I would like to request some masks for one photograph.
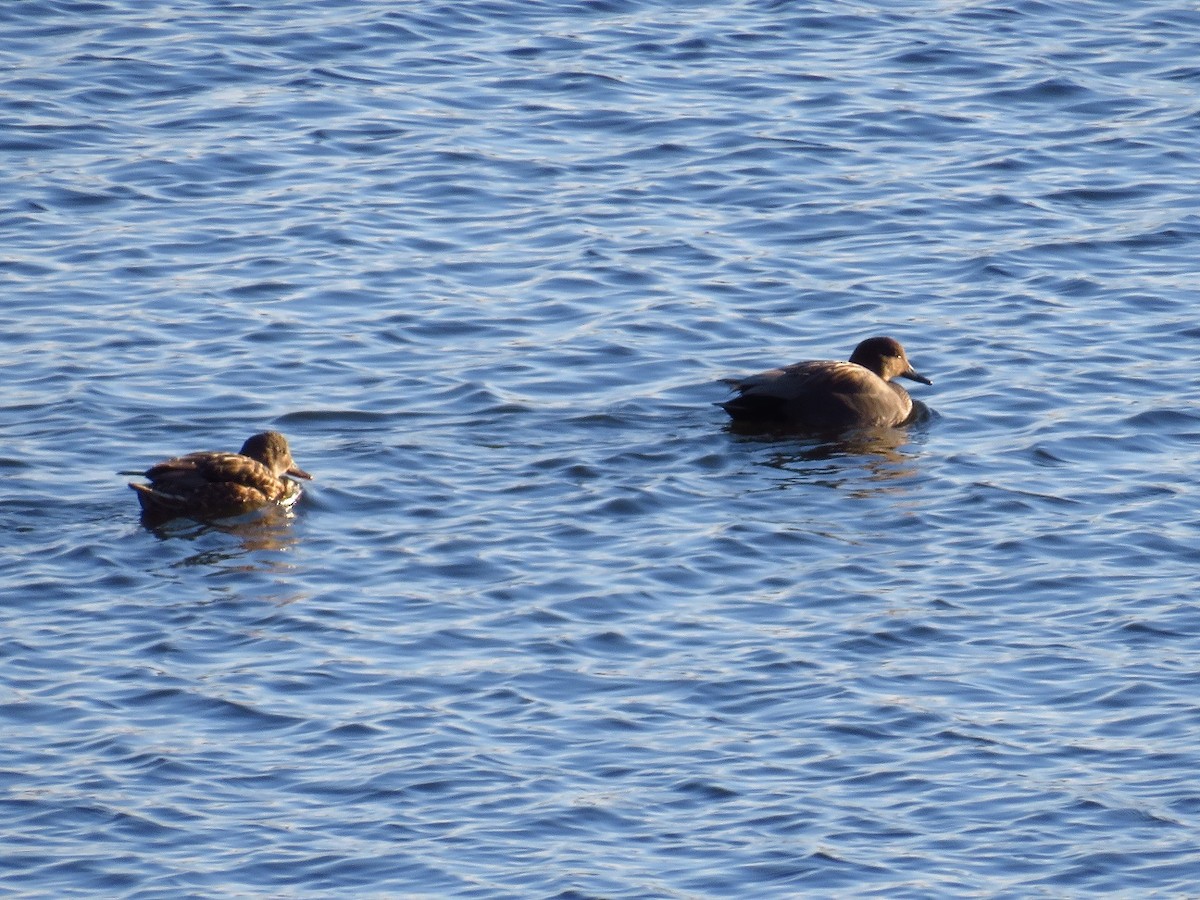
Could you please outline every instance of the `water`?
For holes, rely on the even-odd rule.
[[[1200,878],[1196,577],[1200,456],[1194,274],[1199,241],[1200,13],[1164,2],[658,3],[142,3],[27,1],[0,8],[2,302],[0,708],[4,729],[0,891],[12,896],[348,896],[607,897],[1192,895]],[[913,387],[929,419],[846,446],[731,434],[720,379],[807,357],[845,357],[862,336],[894,334],[934,385]],[[121,472],[191,449],[231,449],[267,426],[287,433],[299,464],[318,477],[294,513],[216,527],[143,528]]]

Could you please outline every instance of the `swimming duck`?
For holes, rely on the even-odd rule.
[[[859,427],[895,426],[906,422],[912,415],[913,403],[907,392],[891,379],[901,377],[929,385],[931,380],[913,370],[901,344],[891,337],[871,337],[859,343],[848,361],[806,361],[763,372],[734,382],[733,387],[738,396],[720,405],[738,422],[780,425],[816,431],[835,431]]]
[[[300,485],[291,478],[312,479],[310,475],[295,464],[284,435],[270,430],[246,439],[239,453],[212,451],[196,452],[161,462],[142,473],[150,481],[149,485],[134,483],[128,485],[136,492],[144,513],[160,518],[183,516],[199,519],[223,518],[240,515],[273,503],[289,506],[300,496]]]

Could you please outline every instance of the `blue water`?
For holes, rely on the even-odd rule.
[[[0,474],[0,823],[0,892],[7,896],[878,897],[1180,896],[1200,893],[1200,609],[1200,422],[1196,272],[1200,251],[1200,12],[1169,2],[638,2],[270,3],[25,0],[0,5]],[[893,334],[934,386],[912,386],[929,417],[849,444],[732,434],[719,407],[726,378],[805,358],[841,358],[870,334]],[[261,429],[279,428],[314,481],[295,511],[230,523],[143,528],[125,472],[192,449],[232,449]]]

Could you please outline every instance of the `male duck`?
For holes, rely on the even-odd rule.
[[[738,396],[720,405],[738,422],[782,426],[815,431],[837,431],[853,428],[893,426],[905,423],[912,415],[913,403],[907,392],[891,379],[901,377],[929,385],[931,381],[913,370],[900,343],[889,337],[873,337],[860,342],[848,361],[806,361],[756,374],[734,382],[733,387]]]
[[[295,464],[284,435],[270,431],[254,435],[245,441],[239,453],[208,451],[193,453],[161,462],[141,474],[150,480],[150,485],[132,483],[128,485],[135,491],[145,514],[161,518],[184,516],[197,519],[223,518],[240,515],[272,503],[290,506],[298,498],[301,491],[298,483],[286,477],[312,479],[310,475]]]

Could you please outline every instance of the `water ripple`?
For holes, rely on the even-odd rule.
[[[6,291],[1,528],[8,553],[0,660],[7,891],[28,894],[368,893],[451,896],[938,895],[1125,892],[1187,895],[1196,879],[1194,704],[1197,421],[1194,344],[1196,12],[1153,1],[1084,18],[1069,2],[908,9],[823,2],[670,6],[599,0],[534,7],[502,0],[404,7],[375,3],[241,7],[195,1],[165,17],[126,0],[0,6],[6,55],[0,151],[17,177],[0,189]],[[895,333],[934,380],[913,427],[836,442],[736,433],[718,407],[730,376],[810,356],[841,357],[873,333]],[[281,428],[316,479],[294,511],[238,522],[142,528],[124,472],[188,449],[233,448],[262,427]]]

